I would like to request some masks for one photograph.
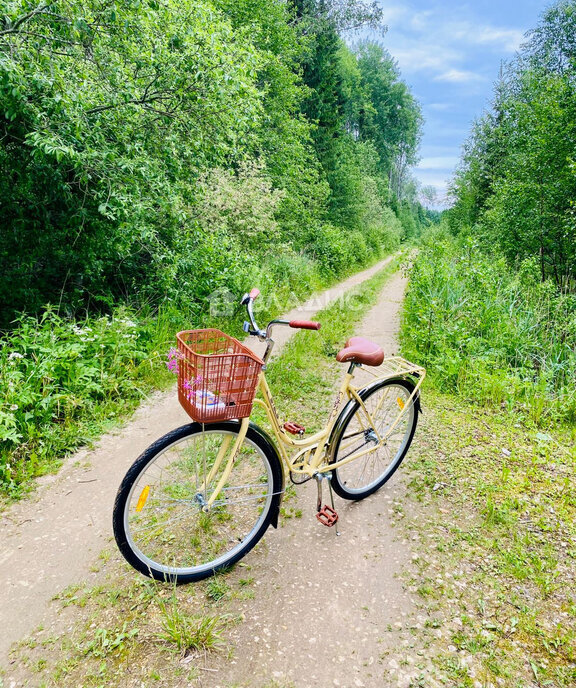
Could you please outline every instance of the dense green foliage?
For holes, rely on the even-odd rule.
[[[106,316],[86,322],[73,324],[49,310],[40,319],[24,316],[18,321],[19,326],[0,349],[0,376],[2,380],[2,405],[0,409],[0,483],[10,494],[16,494],[26,478],[43,473],[62,452],[81,445],[100,426],[119,412],[133,407],[140,399],[158,365],[159,354],[152,351],[164,341],[155,323],[132,320],[127,313],[118,313],[113,319]]]
[[[462,163],[453,185],[456,204],[449,214],[453,231],[470,230],[485,246],[498,247],[512,266],[527,258],[537,258],[542,281],[552,278],[559,289],[574,291],[576,263],[576,227],[574,204],[576,200],[576,83],[575,79],[576,21],[576,0],[561,0],[545,12],[540,25],[532,32],[514,61],[505,68],[496,90],[492,107],[476,124],[465,149]]]
[[[236,290],[267,254],[308,252],[328,275],[364,262],[398,243],[402,230],[385,207],[403,193],[394,180],[394,194],[389,183],[414,159],[420,124],[419,110],[386,53],[378,46],[364,46],[356,56],[341,41],[336,29],[378,19],[378,10],[360,2],[309,2],[295,5],[275,0],[166,0],[160,1],[58,0],[38,4],[27,0],[1,0],[0,7],[0,199],[2,218],[0,233],[0,326],[7,325],[17,311],[39,312],[46,303],[55,303],[72,313],[92,309],[107,310],[120,301],[157,304],[167,299],[186,304],[198,301],[222,284]],[[235,193],[217,208],[222,218],[204,214],[207,196],[224,178]],[[387,96],[403,104],[404,120],[381,105]],[[360,111],[371,114],[369,124],[357,121]],[[235,220],[229,223],[228,210],[238,201]],[[273,224],[261,224],[263,211]]]
[[[537,260],[526,260],[518,271],[511,271],[504,258],[497,260],[483,253],[471,238],[454,239],[445,228],[429,231],[412,271],[406,300],[403,327],[403,341],[406,352],[428,368],[437,387],[443,391],[457,392],[467,398],[495,405],[503,404],[538,423],[576,420],[576,296],[570,295],[558,296],[553,281],[541,282]]]

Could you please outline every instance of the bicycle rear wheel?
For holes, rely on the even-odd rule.
[[[251,425],[237,455],[229,478],[211,506],[206,504],[218,483],[238,435],[239,423],[231,421],[202,426],[195,423],[178,428],[151,445],[135,462],[126,475],[117,494],[113,517],[114,534],[120,551],[131,565],[145,575],[158,579],[183,583],[201,580],[236,562],[254,547],[271,523],[276,524],[283,487],[282,471],[276,451],[267,439]],[[213,469],[218,453],[224,456],[217,469]]]
[[[347,415],[339,424],[339,430],[334,439],[334,451],[330,462],[334,463],[348,457],[368,451],[354,460],[334,470],[332,484],[335,492],[342,498],[353,500],[360,500],[372,494],[388,481],[400,464],[409,448],[417,425],[418,400],[410,399],[415,387],[410,380],[398,378],[381,381],[359,392],[369,416],[358,402],[352,404],[343,412]],[[401,411],[403,412],[395,427],[390,431]],[[379,439],[386,436],[385,442],[380,447]]]

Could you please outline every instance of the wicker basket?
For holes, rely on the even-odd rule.
[[[180,403],[194,421],[205,423],[248,417],[251,412],[260,373],[264,362],[240,342],[217,329],[204,329],[177,333],[178,351],[178,397]]]

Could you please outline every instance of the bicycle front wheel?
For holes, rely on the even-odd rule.
[[[203,426],[195,423],[178,428],[151,445],[135,462],[126,475],[117,494],[113,517],[114,534],[120,551],[130,564],[143,574],[157,579],[182,583],[201,580],[235,563],[255,546],[271,523],[277,520],[283,483],[282,472],[277,452],[266,438],[251,425],[237,454],[230,474],[212,504],[208,502],[221,478],[238,436],[239,422],[223,422]]]
[[[415,432],[417,421],[417,403],[411,396],[414,390],[414,384],[409,380],[397,378],[383,381],[363,390],[359,394],[363,401],[366,412],[357,401],[344,411],[346,416],[339,425],[340,429],[334,439],[334,450],[331,460],[331,464],[356,455],[359,457],[333,471],[332,485],[336,493],[343,498],[353,500],[360,500],[372,494],[388,481],[400,464],[407,452]],[[378,438],[385,438],[382,444]]]

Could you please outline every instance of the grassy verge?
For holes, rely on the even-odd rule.
[[[66,455],[95,438],[130,413],[151,391],[168,387],[173,381],[165,366],[167,349],[174,343],[174,331],[216,325],[233,334],[241,335],[241,317],[223,317],[210,314],[210,304],[206,303],[204,313],[192,312],[185,314],[169,306],[153,316],[121,309],[110,316],[88,319],[82,322],[65,319],[49,308],[41,319],[22,317],[17,328],[0,342],[0,501],[18,498],[33,486],[33,478],[57,469]],[[261,320],[274,316],[334,281],[321,278],[318,272],[296,261],[291,267],[287,263],[283,283],[274,287],[269,280],[262,285],[264,294],[259,313]],[[229,306],[228,295],[219,293],[217,306]]]
[[[408,585],[419,595],[426,619],[422,638],[428,655],[434,659],[438,681],[421,685],[448,685],[474,688],[550,686],[568,688],[576,683],[576,597],[573,574],[576,567],[576,503],[574,429],[564,429],[552,435],[519,423],[516,416],[472,405],[427,388],[424,416],[408,466],[411,472],[409,507],[404,509],[403,523],[418,543],[417,564]]]
[[[527,263],[515,275],[500,261],[481,255],[471,241],[458,243],[440,230],[425,241],[413,270],[404,313],[402,337],[405,353],[428,367],[423,420],[408,465],[412,474],[402,519],[419,552],[408,584],[421,600],[423,623],[419,639],[435,666],[424,676],[422,685],[439,686],[531,688],[535,686],[565,688],[576,684],[576,597],[574,579],[576,564],[576,428],[573,423],[574,394],[573,297],[557,295],[548,284],[541,284]]]
[[[413,270],[405,303],[405,321],[403,331],[403,345],[408,357],[413,356],[427,367],[436,387],[445,392],[454,392],[467,399],[513,411],[520,417],[535,422],[544,428],[567,422],[576,423],[576,294],[560,294],[552,282],[541,282],[536,264],[526,260],[517,271],[512,271],[501,257],[481,253],[472,239],[455,239],[441,228],[432,230],[424,240]]]
[[[249,562],[241,562],[228,573],[198,584],[177,588],[159,585],[143,579],[124,563],[115,549],[103,553],[93,572],[99,583],[73,586],[62,592],[55,601],[60,610],[52,628],[39,628],[13,652],[13,662],[8,678],[44,688],[138,686],[216,685],[208,653],[217,652],[231,657],[233,653],[229,637],[246,613],[256,613],[250,606],[256,584]],[[318,315],[323,326],[319,333],[299,332],[269,368],[269,380],[281,411],[287,417],[318,425],[332,403],[334,387],[344,368],[335,362],[335,354],[366,312],[377,300],[383,284],[398,267],[400,259],[395,259],[391,264]],[[296,517],[300,515],[287,505],[284,517]],[[288,688],[272,680],[267,688]],[[256,548],[265,551],[265,538]]]

